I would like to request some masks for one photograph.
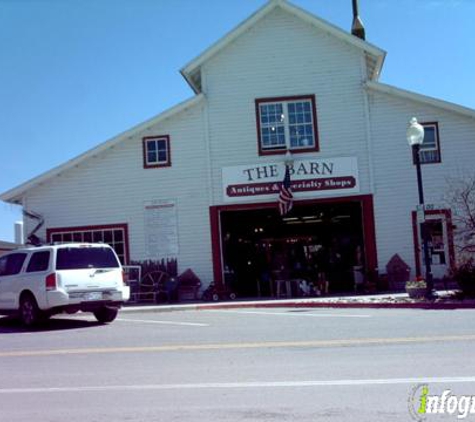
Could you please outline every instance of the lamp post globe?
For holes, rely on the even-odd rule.
[[[416,145],[422,145],[424,138],[424,127],[420,124],[418,123],[416,118],[414,116],[410,121],[409,126],[406,133],[406,137],[409,145],[412,147]]]
[[[286,166],[293,166],[294,162],[294,158],[293,155],[290,150],[287,150],[286,154],[285,155],[284,162]]]

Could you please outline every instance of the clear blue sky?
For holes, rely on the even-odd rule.
[[[179,69],[228,32],[264,4],[266,0],[0,0],[0,192],[4,192],[72,158],[193,95],[192,91],[179,73]],[[475,109],[475,28],[475,0],[360,0],[360,13],[366,28],[367,40],[388,52],[380,81]],[[352,18],[351,0],[292,0],[295,4],[345,30],[350,30]],[[13,241],[13,222],[21,218],[20,210],[0,201],[0,240]]]

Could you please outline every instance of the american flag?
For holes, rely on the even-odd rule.
[[[293,206],[293,196],[291,188],[290,173],[289,167],[287,164],[284,178],[281,184],[279,194],[279,211],[281,216],[285,216],[288,212],[289,213]]]

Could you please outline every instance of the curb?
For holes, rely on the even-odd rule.
[[[475,303],[402,303],[358,303],[346,302],[334,303],[330,302],[316,303],[297,303],[273,304],[246,304],[241,306],[237,306],[228,304],[224,304],[216,306],[202,305],[197,308],[200,310],[221,309],[244,308],[279,308],[286,307],[309,308],[357,308],[366,309],[370,308],[377,309],[413,309],[436,310],[474,309],[475,309]]]
[[[284,300],[280,301],[242,302],[228,302],[176,305],[127,306],[122,308],[121,312],[131,313],[156,312],[165,312],[210,310],[231,309],[268,308],[282,308],[286,307],[309,308],[346,308],[355,309],[359,308],[364,309],[407,309],[440,310],[475,309],[475,301],[457,302],[450,301],[444,302],[347,302],[343,301],[339,302],[329,301],[325,302],[297,301],[291,301]]]

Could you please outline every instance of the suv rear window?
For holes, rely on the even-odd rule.
[[[81,269],[94,268],[115,268],[119,267],[119,263],[111,248],[102,247],[83,247],[77,248],[61,248],[57,250],[57,258],[56,269],[59,270]]]

